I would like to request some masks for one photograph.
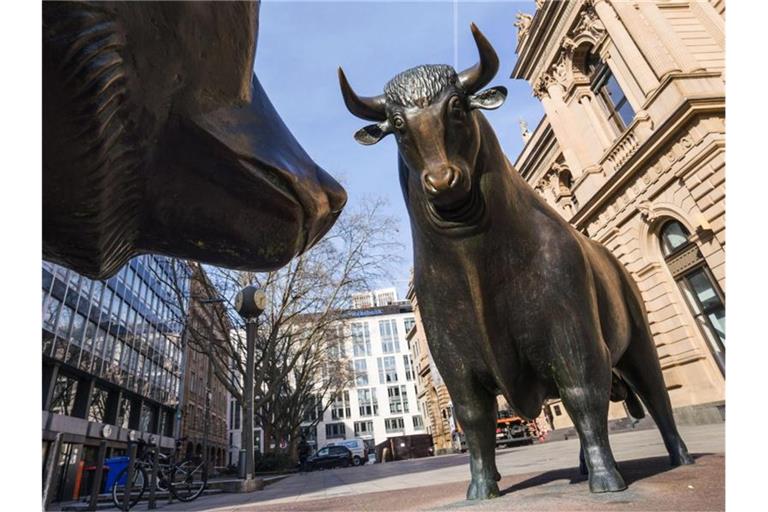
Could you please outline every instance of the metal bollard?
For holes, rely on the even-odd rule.
[[[155,446],[152,462],[152,466],[150,478],[150,491],[149,496],[148,509],[156,509],[156,500],[157,478],[159,462],[159,446]]]
[[[104,460],[106,456],[107,442],[102,440],[99,445],[99,449],[96,462],[96,468],[92,483],[92,487],[91,492],[88,509],[89,511],[93,511],[97,510],[98,497],[99,497],[102,480]]]
[[[123,504],[122,508],[124,512],[128,512],[130,509],[130,495],[132,490],[134,474],[134,468],[137,452],[137,444],[129,441],[128,449],[129,453],[129,457],[126,483],[124,489]]]
[[[58,461],[60,457],[63,433],[57,433],[46,463],[47,470],[43,488],[43,510],[48,510],[52,497],[52,489],[57,478],[58,474]]]
[[[239,453],[238,464],[238,475],[240,479],[246,479],[246,450],[241,449]]]

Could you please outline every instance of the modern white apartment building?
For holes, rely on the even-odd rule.
[[[406,337],[414,322],[412,306],[408,301],[398,301],[395,289],[375,290],[371,295],[376,299],[386,297],[383,305],[353,309],[345,313],[344,328],[349,331],[342,356],[350,360],[354,373],[354,383],[343,391],[326,411],[314,432],[307,432],[309,442],[319,448],[330,442],[346,439],[362,438],[370,448],[390,437],[426,432],[416,392],[416,376]]]

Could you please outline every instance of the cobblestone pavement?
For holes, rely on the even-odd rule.
[[[620,468],[630,488],[625,492],[596,495],[589,493],[587,483],[577,472],[579,444],[576,439],[501,450],[497,451],[497,466],[503,478],[500,484],[502,498],[478,503],[467,502],[463,499],[469,477],[467,453],[293,475],[267,487],[262,491],[246,494],[231,494],[203,497],[192,503],[161,506],[162,510],[209,511],[296,510],[416,510],[469,508],[481,510],[713,510],[724,510],[724,424],[681,427],[681,433],[690,451],[697,459],[697,465],[675,468],[670,467],[659,433],[656,429],[615,434],[611,435],[611,443]]]

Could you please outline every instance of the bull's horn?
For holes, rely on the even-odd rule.
[[[338,73],[340,85],[344,101],[349,111],[354,115],[365,120],[376,121],[382,121],[386,119],[385,106],[385,98],[383,94],[375,97],[363,97],[359,96],[354,92],[346,78],[343,70],[339,66]]]
[[[475,93],[489,83],[498,71],[499,65],[499,60],[495,51],[490,43],[480,31],[474,23],[471,23],[471,30],[475,41],[478,48],[480,60],[477,64],[463,71],[459,75],[459,80],[465,91],[469,94]]]

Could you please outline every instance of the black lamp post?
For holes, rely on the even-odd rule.
[[[245,477],[248,481],[253,477],[254,463],[254,426],[253,421],[254,413],[253,408],[254,394],[254,358],[255,340],[258,316],[263,312],[266,306],[266,297],[263,291],[251,285],[244,288],[237,296],[235,300],[235,309],[244,319],[246,323],[246,341],[247,345],[246,366],[243,384],[243,419],[242,444],[245,450]]]

